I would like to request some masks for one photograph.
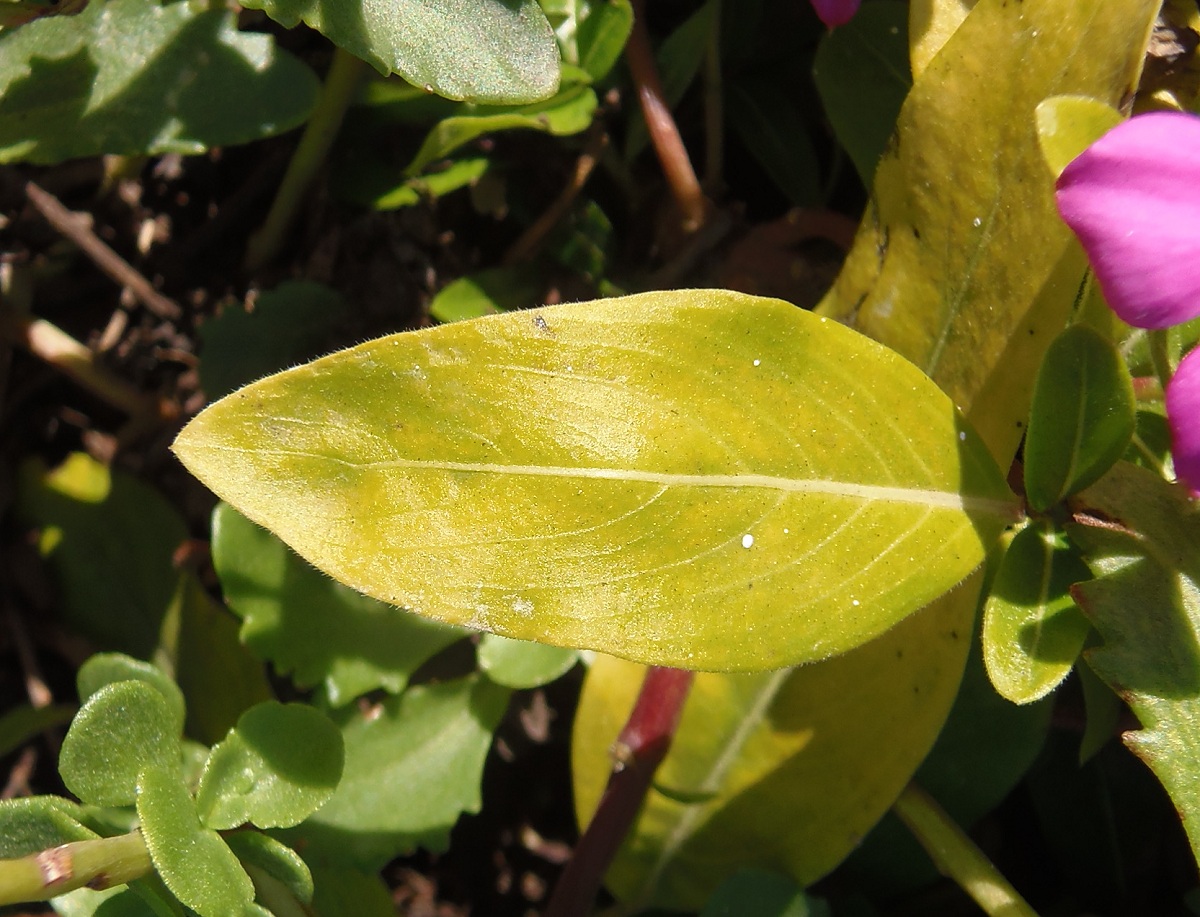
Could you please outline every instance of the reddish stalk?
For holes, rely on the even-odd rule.
[[[556,887],[545,912],[545,917],[578,917],[589,912],[607,869],[638,812],[657,768],[668,752],[694,677],[694,672],[653,666],[647,672],[635,705],[613,748],[613,770],[596,812],[580,839]]]
[[[698,229],[706,220],[710,205],[702,189],[664,95],[644,18],[644,0],[633,0],[634,22],[625,50],[626,57],[644,116],[649,135],[676,203],[683,217],[683,228],[689,232]]]

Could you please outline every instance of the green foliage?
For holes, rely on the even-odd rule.
[[[548,97],[557,89],[559,56],[552,32],[536,0],[369,0],[351,5],[330,0],[255,0],[244,5],[262,10],[289,29],[303,21],[343,49],[375,66],[381,73],[397,72],[411,83],[448,98],[493,103],[527,102]]]
[[[269,702],[255,706],[243,714],[229,736],[212,749],[195,794],[203,823],[220,831],[251,823],[262,828],[295,826],[330,798],[342,773],[343,756],[341,736],[326,716],[306,705]]]
[[[1194,744],[1183,739],[1196,734],[1200,683],[1200,521],[1186,496],[1149,471],[1121,463],[1096,485],[1079,495],[1076,504],[1083,517],[1069,529],[1097,579],[1077,586],[1074,594],[1105,643],[1089,652],[1088,659],[1095,672],[1127,701],[1143,725],[1140,731],[1124,733],[1123,741],[1151,766],[1182,816],[1193,850],[1200,856],[1200,796],[1195,779],[1200,763]],[[1087,524],[1090,517],[1103,524]]]
[[[101,646],[148,659],[157,644],[160,629],[177,584],[171,556],[187,534],[179,515],[160,495],[131,476],[107,468],[82,453],[74,453],[53,471],[31,462],[22,468],[18,485],[17,510],[24,523],[40,529],[39,552],[49,560],[62,593],[63,614],[71,625]]]
[[[272,529],[310,562],[363,591],[430,617],[557,645],[600,649],[655,663],[745,670],[818,659],[862,643],[939,595],[973,569],[1014,510],[1001,476],[948,401],[911,366],[843,327],[781,303],[717,292],[656,294],[498,316],[375,341],[260,382],[208,408],[176,439],[175,450],[194,473],[249,517]],[[734,432],[746,411],[773,429],[769,438],[748,444]],[[851,413],[830,412],[868,373],[873,384]],[[745,623],[736,640],[709,610],[716,602]],[[620,555],[621,583],[610,583],[591,558]],[[491,533],[503,524],[510,550],[496,554]],[[392,404],[408,404],[402,421],[392,418]],[[850,511],[858,518],[853,532],[840,527]],[[731,342],[714,355],[709,340]],[[505,370],[481,376],[480,364]]]
[[[536,687],[553,681],[572,668],[578,660],[579,655],[577,651],[534,642],[513,640],[496,634],[483,634],[478,649],[479,669],[491,680],[506,687],[520,689]]]
[[[274,535],[247,520],[227,504],[218,505],[213,517],[213,559],[230,608],[243,619],[241,637],[254,651],[305,687],[320,685],[330,704],[341,707],[363,693],[379,688],[395,693],[403,691],[412,673],[435,654],[463,636],[464,631],[425,620],[362,595],[326,577],[299,558]]]
[[[290,281],[262,294],[250,314],[237,308],[228,308],[199,329],[203,346],[200,367],[201,384],[207,396],[215,400],[260,377],[317,356],[349,312],[346,301],[334,290],[315,283]]]
[[[1067,329],[1049,346],[1037,376],[1024,451],[1024,480],[1027,499],[1033,510],[1044,511],[1067,496],[1097,481],[1126,452],[1135,428],[1135,400],[1129,372],[1112,343],[1087,326],[1077,325]]]
[[[414,688],[397,697],[388,698],[368,715],[355,711],[338,715],[345,744],[345,772],[332,798],[314,816],[288,834],[313,862],[375,871],[392,858],[421,846],[435,851],[447,848],[450,830],[462,812],[478,812],[481,802],[479,784],[485,756],[492,742],[492,734],[507,705],[509,691],[482,678],[475,677]]]
[[[133,804],[138,794],[138,779],[145,768],[168,771],[177,766],[179,735],[171,726],[175,718],[173,710],[157,688],[139,678],[106,685],[90,697],[80,710],[64,740],[59,765],[64,784],[85,803],[101,806],[121,806]]]
[[[26,161],[45,164],[95,154],[201,153],[210,147],[243,143],[296,127],[307,117],[316,99],[317,80],[309,68],[277,47],[269,35],[237,32],[232,12],[177,2],[161,5],[140,0],[111,0],[92,3],[79,16],[46,18],[0,35],[0,162]]]
[[[911,86],[907,52],[907,5],[886,0],[865,5],[851,22],[828,33],[822,40],[814,61],[813,72],[816,86],[839,141],[853,162],[864,184],[871,185],[877,163],[884,153],[902,104]]]
[[[983,640],[989,675],[998,692],[1015,703],[1029,703],[1048,695],[1070,672],[1088,634],[1089,626],[1073,602],[1069,590],[1073,584],[1090,579],[1089,570],[1051,524],[1033,523],[1017,533],[1005,553],[993,583],[985,609]]]

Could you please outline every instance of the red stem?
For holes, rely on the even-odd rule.
[[[579,917],[590,910],[608,867],[637,815],[657,768],[668,752],[694,677],[694,672],[653,666],[647,672],[635,705],[613,748],[614,767],[594,816],[578,842],[548,904],[544,917]]]
[[[649,135],[674,198],[683,217],[684,229],[691,233],[705,223],[709,206],[666,100],[655,62],[645,21],[643,0],[633,0],[634,22],[625,50],[626,58],[644,116]]]

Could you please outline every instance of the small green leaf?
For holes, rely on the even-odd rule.
[[[15,708],[0,716],[0,759],[19,748],[43,731],[70,722],[76,711],[75,707],[63,704],[35,707],[27,704]]]
[[[429,132],[415,156],[404,170],[405,178],[417,177],[429,164],[445,157],[465,144],[485,134],[514,129],[538,130],[556,136],[570,135],[586,130],[591,123],[598,104],[595,93],[589,86],[576,85],[567,87],[550,99],[524,106],[503,108],[465,106],[462,113],[443,119]]]
[[[821,658],[858,646],[940,595],[970,572],[1016,510],[1001,474],[945,396],[912,366],[859,334],[782,302],[722,291],[662,292],[511,313],[384,338],[261,381],[207,408],[180,435],[174,448],[193,473],[249,517],[273,530],[303,557],[354,588],[435,619],[567,647],[599,649],[656,664],[731,670],[765,669]]]
[[[295,127],[307,117],[315,101],[318,80],[309,68],[276,46],[271,35],[237,32],[234,13],[183,3],[146,3],[139,0],[111,0],[89,4],[79,16],[48,18],[0,35],[0,162],[27,161],[45,164],[93,154],[203,153],[207,148],[248,142]]]
[[[451,162],[443,169],[397,183],[398,167],[383,160],[376,148],[357,148],[346,150],[340,148],[336,157],[338,174],[331,176],[332,191],[342,199],[383,211],[416,205],[423,200],[437,198],[476,183],[487,173],[491,163],[486,157],[468,157]]]
[[[158,875],[177,898],[201,917],[240,917],[254,901],[254,886],[230,848],[215,831],[202,827],[195,804],[174,767],[147,767],[138,778],[136,801],[143,835]]]
[[[321,574],[294,554],[276,537],[253,523],[224,503],[213,512],[213,559],[225,596],[235,613],[243,618],[242,639],[257,653],[273,662],[279,672],[291,672],[302,688],[321,684],[330,703],[338,707],[378,687],[395,694],[403,691],[412,673],[431,657],[465,635],[464,630],[430,622],[362,595]]]
[[[85,702],[106,685],[123,681],[136,680],[148,684],[160,692],[173,713],[171,729],[177,734],[182,733],[185,716],[184,698],[175,682],[157,666],[119,653],[100,653],[92,656],[81,666],[76,677],[77,689],[81,701]]]
[[[578,660],[578,652],[535,642],[513,640],[494,634],[483,634],[478,649],[478,658],[480,670],[496,683],[515,689],[526,689],[536,687],[553,681],[571,669]]]
[[[1200,516],[1182,488],[1174,487],[1147,470],[1119,462],[1106,477],[1071,501],[1077,519],[1098,518],[1102,525],[1071,524],[1070,533],[1097,579],[1078,585],[1072,592],[1105,643],[1086,655],[1093,670],[1129,704],[1144,728],[1124,733],[1123,740],[1155,772],[1181,816],[1195,855],[1200,859],[1200,788],[1194,776],[1200,772],[1200,750],[1191,738],[1200,734]]]
[[[382,73],[397,72],[411,83],[452,99],[500,103],[526,102],[546,98],[556,91],[559,79],[559,55],[552,31],[535,0],[368,0],[350,5],[330,0],[251,0],[243,6],[262,10],[289,29],[303,21],[349,53],[370,63]]]
[[[358,712],[345,716],[345,771],[332,799],[303,824],[287,833],[311,860],[376,870],[393,857],[422,846],[435,852],[447,848],[450,830],[462,812],[478,812],[481,803],[480,782],[484,760],[492,742],[492,734],[507,706],[509,691],[482,678],[467,679],[409,689],[404,695],[388,699],[368,717]]]
[[[305,705],[266,702],[245,712],[227,738],[214,747],[200,778],[196,802],[203,825],[216,830],[228,830],[250,822],[261,828],[289,827],[299,823],[331,797],[341,775],[343,762],[342,738],[336,727],[318,710]]]
[[[262,832],[252,831],[231,832],[225,836],[225,841],[244,866],[249,865],[262,870],[284,886],[292,896],[302,903],[308,904],[312,902],[314,891],[313,878],[306,864],[295,851]]]
[[[1085,325],[1074,325],[1058,336],[1048,348],[1037,377],[1024,452],[1024,479],[1028,502],[1037,511],[1045,511],[1062,499],[1094,482],[1123,455],[1134,433],[1136,407],[1130,374],[1113,344]]]
[[[814,60],[813,76],[827,116],[839,141],[848,153],[865,185],[871,187],[876,166],[891,136],[902,104],[912,84],[908,61],[908,4],[888,1],[865,4],[849,23],[828,32],[822,39]]]
[[[228,308],[200,327],[202,345],[200,371],[201,385],[209,399],[214,400],[256,379],[312,358],[325,350],[349,311],[346,301],[338,292],[317,283],[288,281],[259,296],[251,313],[236,306]]]
[[[1040,102],[1035,109],[1038,139],[1043,155],[1053,174],[1057,177],[1069,163],[1110,129],[1125,119],[1114,107],[1100,100],[1084,96],[1056,96]]]
[[[430,316],[443,323],[468,319],[524,307],[536,300],[546,287],[540,272],[532,263],[488,269],[460,277],[448,284],[434,296],[429,307]]]
[[[824,902],[809,897],[794,880],[774,873],[761,870],[743,870],[722,884],[707,902],[699,917],[832,917],[832,913]]]
[[[1026,704],[1046,696],[1068,676],[1082,648],[1091,626],[1078,610],[1068,590],[1073,584],[1091,579],[1087,568],[1050,522],[1030,525],[1017,533],[1002,560],[985,607],[983,630],[984,656],[991,681],[1000,694],[1014,703]]]
[[[578,57],[575,62],[589,74],[593,81],[600,81],[607,75],[621,55],[632,29],[633,19],[633,9],[629,0],[593,0],[589,3],[578,3],[579,7],[588,7],[588,15],[579,22],[576,32]]]
[[[157,688],[140,679],[108,684],[91,696],[81,709],[64,738],[59,763],[60,774],[68,788],[85,803],[102,806],[124,806],[135,802],[138,775],[146,768],[178,770],[180,756],[179,735],[174,726],[177,721],[176,712]]]
[[[82,813],[78,806],[61,797],[49,796],[34,796],[0,801],[0,858],[9,859],[23,857],[70,842],[95,838],[97,834],[80,824]]]
[[[18,483],[17,512],[25,524],[41,527],[40,551],[48,558],[61,590],[62,609],[67,622],[104,649],[118,649],[141,658],[149,658],[155,650],[162,619],[172,598],[177,577],[172,560],[173,552],[187,536],[185,523],[161,495],[129,475],[108,469],[83,453],[73,453],[56,469],[48,470],[33,461],[22,466]]]

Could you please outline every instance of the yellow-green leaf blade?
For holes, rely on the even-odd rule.
[[[858,645],[940,595],[969,573],[1014,511],[1010,493],[985,450],[941,392],[913,366],[858,334],[781,302],[718,291],[681,291],[512,313],[381,339],[261,381],[210,407],[181,434],[175,449],[194,474],[250,518],[274,531],[310,562],[359,590],[434,618],[516,637],[603,651],[657,664],[728,670],[765,669],[829,656]]]

